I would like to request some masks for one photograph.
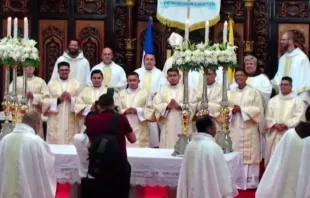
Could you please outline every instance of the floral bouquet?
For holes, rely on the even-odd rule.
[[[175,50],[173,56],[174,58],[173,63],[173,67],[183,71],[200,71],[202,65],[204,61],[204,56],[202,51],[198,49],[196,45],[191,43],[187,41],[186,41],[181,44],[182,45],[175,46]]]
[[[223,67],[223,69],[234,68],[237,66],[237,55],[235,51],[237,47],[238,46],[233,46],[227,43],[219,45],[220,44],[214,44],[214,45],[218,60],[218,65]]]
[[[39,57],[37,48],[35,47],[36,43],[34,40],[24,39],[21,40],[19,39],[8,37],[6,37],[0,40],[0,63],[4,65],[8,65],[13,66],[13,65],[24,66],[30,66],[34,67],[38,66],[39,61]]]
[[[22,48],[23,46],[22,51],[21,60],[24,65],[27,66],[37,67],[39,63],[39,54],[38,49],[34,46],[36,46],[37,42],[31,39],[22,39],[21,42]]]
[[[218,59],[216,51],[216,45],[212,45],[211,43],[206,44],[204,43],[199,43],[201,44],[197,44],[197,49],[198,49],[202,52],[204,61],[202,63],[201,67],[202,69],[206,67],[216,70],[217,70],[219,66],[218,65]]]

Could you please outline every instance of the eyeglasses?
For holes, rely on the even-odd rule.
[[[59,72],[68,72],[70,70],[68,69],[60,69]]]

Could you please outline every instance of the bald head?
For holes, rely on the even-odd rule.
[[[102,62],[106,65],[107,65],[111,64],[113,57],[113,52],[111,48],[107,47],[105,47],[102,51],[102,56],[101,54]]]
[[[281,40],[280,42],[285,52],[290,52],[295,49],[294,40],[294,35],[293,31],[288,31],[286,32],[282,35]]]
[[[294,35],[293,31],[288,31],[283,34],[286,34],[287,38],[293,40],[294,40]]]
[[[22,121],[22,123],[26,124],[30,126],[34,129],[37,134],[40,128],[41,120],[41,116],[38,112],[34,111],[29,111],[23,116]]]

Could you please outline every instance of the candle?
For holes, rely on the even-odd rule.
[[[8,17],[7,22],[7,36],[11,36],[12,24],[12,18],[10,17]]]
[[[188,19],[186,19],[185,24],[185,40],[189,41],[189,29],[190,23]]]
[[[16,17],[14,20],[14,38],[17,38],[18,26],[18,20]]]
[[[209,21],[206,21],[205,26],[205,43],[208,44],[209,42]]]
[[[29,31],[28,26],[28,20],[26,16],[24,19],[24,39],[28,39],[29,38],[28,35],[28,29]]]
[[[228,26],[227,21],[225,21],[223,29],[223,42],[224,44],[227,43],[227,34]]]

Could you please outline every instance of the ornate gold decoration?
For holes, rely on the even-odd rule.
[[[134,6],[135,2],[134,0],[126,0],[126,5],[131,7]]]
[[[254,49],[254,41],[244,41],[244,52],[247,53],[252,53]]]
[[[245,8],[253,8],[254,4],[254,1],[256,0],[244,0],[244,4]]]
[[[9,65],[4,65],[5,71],[5,91],[3,101],[1,104],[2,108],[4,112],[5,119],[5,123],[9,123],[10,109],[11,104],[10,102],[11,100],[9,91],[10,77],[10,69]]]
[[[136,39],[125,39],[125,49],[128,50],[132,50],[136,47],[135,46]]]
[[[188,136],[189,132],[189,130],[190,114],[191,114],[189,110],[189,98],[188,81],[188,76],[189,72],[187,71],[183,71],[183,75],[184,89],[183,99],[182,116],[182,134],[186,136]]]

